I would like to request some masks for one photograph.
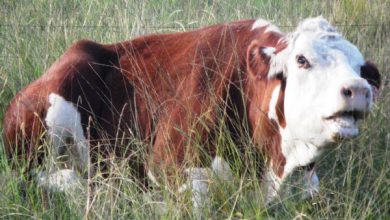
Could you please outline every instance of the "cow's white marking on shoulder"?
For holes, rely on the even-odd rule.
[[[274,25],[270,22],[266,20],[262,19],[257,19],[252,26],[252,30],[256,30],[255,29],[267,26],[266,31],[265,29],[264,33],[268,32],[272,32],[281,33],[280,29]]]
[[[89,163],[89,155],[87,143],[81,124],[81,118],[80,114],[77,110],[73,103],[67,101],[62,97],[56,94],[52,93],[49,96],[49,100],[50,106],[48,109],[46,116],[45,121],[48,127],[48,132],[50,140],[53,146],[55,155],[52,156],[57,156],[63,150],[67,151],[69,146],[67,146],[67,139],[71,138],[76,147],[77,154],[77,158],[70,158],[76,160],[76,166],[83,172],[87,171]]]

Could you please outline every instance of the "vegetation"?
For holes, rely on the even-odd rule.
[[[321,192],[317,197],[307,200],[301,198],[302,193],[296,176],[286,183],[284,200],[275,202],[266,208],[261,205],[258,177],[245,175],[234,183],[227,183],[222,188],[220,183],[211,185],[211,206],[205,215],[213,219],[261,219],[265,218],[286,219],[390,219],[390,90],[388,85],[390,68],[390,1],[378,0],[369,1],[359,0],[314,1],[250,0],[246,1],[232,0],[223,1],[215,0],[202,1],[190,0],[108,1],[88,0],[48,1],[42,0],[26,1],[4,0],[0,6],[0,118],[2,118],[7,105],[17,92],[38,77],[75,41],[84,38],[106,43],[126,40],[146,33],[184,31],[213,24],[248,18],[256,18],[261,17],[272,21],[284,31],[291,31],[301,19],[312,16],[322,15],[336,25],[341,32],[358,47],[369,60],[375,61],[383,77],[383,85],[380,96],[369,119],[362,124],[361,135],[353,140],[347,140],[320,159],[318,173],[321,180]],[[40,219],[182,219],[195,218],[192,214],[191,196],[187,193],[178,194],[165,189],[158,188],[145,191],[135,184],[126,162],[113,161],[110,177],[105,179],[98,175],[91,180],[97,183],[92,195],[85,187],[75,194],[47,193],[33,181],[27,181],[21,173],[27,165],[22,161],[17,163],[16,168],[12,169],[5,155],[3,141],[0,136],[0,218],[11,219],[35,218]],[[221,141],[230,144],[229,140]]]

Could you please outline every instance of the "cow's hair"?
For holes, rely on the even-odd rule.
[[[308,32],[317,33],[318,35],[329,36],[333,36],[335,35],[340,36],[340,34],[336,32],[336,28],[331,25],[328,21],[321,16],[317,17],[303,20],[298,26],[295,31],[295,33]]]

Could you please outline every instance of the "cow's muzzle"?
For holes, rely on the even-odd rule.
[[[359,135],[358,122],[367,117],[371,107],[372,97],[372,92],[370,87],[364,79],[355,79],[349,81],[341,87],[339,95],[341,96],[342,104],[343,102],[341,109],[323,118],[325,122],[330,129],[334,136],[339,138],[348,137],[353,137]]]

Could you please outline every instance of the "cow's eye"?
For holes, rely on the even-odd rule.
[[[296,59],[298,64],[299,68],[304,68],[306,69],[311,67],[311,66],[307,59],[302,55],[297,55]]]

